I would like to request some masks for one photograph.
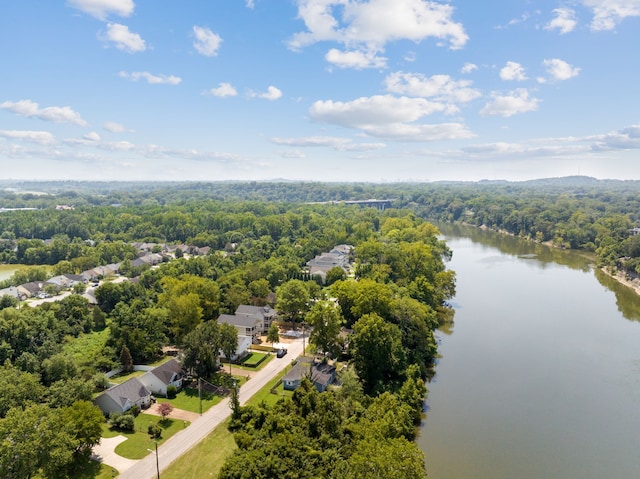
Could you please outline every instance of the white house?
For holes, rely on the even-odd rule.
[[[231,358],[232,362],[238,361],[248,354],[248,350],[252,343],[252,337],[238,334],[238,341],[237,345],[236,352]],[[226,359],[224,352],[221,349],[219,353],[221,359]]]
[[[166,396],[167,394],[167,387],[173,385],[177,390],[181,389],[184,376],[184,372],[180,363],[174,358],[155,368],[139,377],[140,382],[149,390],[155,394]]]

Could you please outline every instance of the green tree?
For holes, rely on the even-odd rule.
[[[325,353],[329,353],[333,358],[337,358],[341,350],[339,339],[342,325],[344,321],[341,315],[339,307],[333,301],[320,301],[315,303],[305,317],[306,321],[312,328],[309,337],[310,342],[314,343],[319,350]]]
[[[355,323],[350,343],[350,351],[352,355],[354,365],[359,377],[362,379],[365,392],[372,393],[384,391],[386,387],[392,385],[400,379],[405,367],[405,352],[402,346],[402,334],[396,325],[385,322],[378,314],[372,313],[363,316]]]
[[[185,369],[193,372],[196,376],[209,379],[218,368],[218,360],[221,341],[219,326],[216,322],[209,321],[196,327],[196,329],[185,336],[183,345],[184,355],[183,364]]]
[[[286,282],[279,286],[276,291],[277,299],[276,308],[281,316],[286,320],[294,323],[302,319],[309,308],[310,296],[309,289],[304,281],[294,279]]]
[[[14,407],[19,408],[24,408],[30,404],[41,402],[44,395],[45,390],[39,381],[39,377],[35,374],[21,371],[7,362],[0,368],[0,418],[5,416],[10,408]]]
[[[276,322],[272,322],[269,327],[267,332],[267,336],[266,340],[272,344],[272,345],[280,340],[279,329],[279,328]]]
[[[231,376],[231,358],[236,354],[238,343],[238,332],[236,328],[230,324],[225,323],[219,324],[220,342],[220,348],[229,362],[229,373]]]
[[[132,371],[133,367],[133,360],[129,348],[125,345],[123,345],[121,351],[120,358],[120,362],[122,366],[124,372],[128,372]]]

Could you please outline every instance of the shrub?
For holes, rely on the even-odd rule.
[[[141,410],[139,406],[137,405],[133,405],[129,411],[129,413],[136,417],[139,415]]]
[[[173,399],[176,397],[177,393],[177,388],[173,385],[169,385],[167,388],[167,398],[169,399]]]
[[[110,413],[108,424],[109,422],[110,427],[125,431],[134,431],[135,418],[132,414],[126,413],[128,414],[116,413]]]
[[[148,427],[148,434],[152,437],[150,438],[158,439],[161,437],[162,433],[162,429],[158,424],[150,423]]]

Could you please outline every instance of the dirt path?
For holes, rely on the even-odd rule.
[[[168,418],[173,419],[186,420],[192,422],[200,416],[198,413],[196,413],[176,408],[175,407],[168,417]],[[162,416],[158,410],[160,403],[156,403],[147,409],[142,411],[143,414],[147,414],[155,416]]]

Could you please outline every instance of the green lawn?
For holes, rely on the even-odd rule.
[[[115,452],[123,457],[130,459],[140,459],[149,454],[149,449],[154,450],[154,440],[148,435],[147,430],[150,423],[157,423],[163,428],[162,437],[156,441],[161,444],[173,435],[185,427],[184,421],[180,420],[174,420],[170,418],[163,420],[159,417],[145,414],[139,414],[135,421],[135,431],[126,431],[110,430],[106,424],[103,427],[103,437],[113,437],[119,435],[127,436],[127,440],[123,442],[116,447]]]
[[[267,360],[268,355],[265,353],[252,352],[242,361],[242,365],[256,369],[260,365]]]
[[[190,389],[186,388],[181,390],[174,399],[158,398],[158,402],[169,402],[176,408],[192,412],[199,413],[200,411],[200,401],[197,389]],[[222,400],[222,396],[214,395],[215,394],[204,391],[202,393],[202,413],[206,412],[211,407],[218,403]]]
[[[118,384],[124,383],[127,380],[133,377],[138,377],[143,375],[147,371],[133,371],[129,373],[119,374],[114,376],[109,379],[109,381]]]
[[[232,434],[227,429],[229,420],[226,420],[216,428],[204,439],[194,447],[171,464],[161,475],[163,479],[208,478],[216,478],[226,458],[230,456],[237,447]]]
[[[258,405],[263,401],[268,405],[274,405],[278,400],[284,396],[291,396],[293,392],[284,390],[282,383],[277,387],[275,395],[269,391],[278,383],[278,381],[291,369],[290,365],[285,368],[285,370],[273,379],[252,397],[247,401],[246,405]]]

